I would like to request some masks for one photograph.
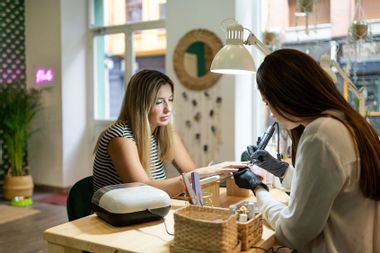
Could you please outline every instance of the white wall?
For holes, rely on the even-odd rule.
[[[60,187],[68,187],[81,178],[91,173],[90,157],[86,121],[86,60],[87,5],[87,0],[27,0],[25,4],[25,26],[27,81],[28,87],[35,87],[33,72],[38,67],[51,67],[56,75],[52,87],[42,89],[44,108],[34,123],[40,129],[32,136],[29,146],[29,162],[34,180],[36,184]]]
[[[52,87],[42,90],[43,110],[39,113],[37,118],[34,122],[35,126],[39,129],[32,137],[29,143],[28,156],[29,154],[29,163],[33,177],[36,183],[40,183],[50,185],[62,185],[62,172],[61,170],[63,162],[62,155],[62,130],[61,121],[62,117],[61,108],[61,57],[60,8],[58,0],[34,0],[30,1],[25,1],[25,41],[27,77],[27,87],[36,87],[34,81],[34,74],[37,67],[51,67],[55,75]]]
[[[86,91],[86,80],[87,34],[88,29],[87,6],[87,0],[61,0],[61,41],[62,85],[61,89],[63,108],[62,106],[63,162],[63,186],[70,186],[79,179],[92,174],[92,169],[91,148],[89,145],[89,128],[87,122],[87,111],[87,101],[91,93]]]

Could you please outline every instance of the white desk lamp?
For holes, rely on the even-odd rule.
[[[251,55],[244,45],[253,45],[257,47],[264,55],[268,55],[270,52],[268,48],[248,29],[239,24],[238,22],[234,21],[232,24],[228,25],[226,33],[226,45],[221,49],[218,52],[214,58],[211,65],[210,71],[215,73],[226,74],[252,74],[256,72],[256,66]],[[244,30],[250,31],[247,40],[243,41]]]
[[[359,90],[355,84],[351,81],[346,73],[335,60],[331,60],[329,56],[327,54],[323,54],[320,58],[320,66],[327,72],[334,82],[335,83],[337,82],[337,78],[335,73],[333,72],[331,68],[332,66],[336,68],[343,79],[348,85],[349,88],[358,99],[359,101],[359,106],[358,110],[360,114],[364,116],[366,113],[366,105],[365,107],[366,93],[367,93],[364,87],[363,88]]]
[[[234,21],[232,24],[228,25],[226,35],[226,45],[221,49],[218,52],[214,58],[211,65],[210,71],[215,73],[226,74],[252,74],[256,72],[256,66],[251,55],[244,45],[253,45],[257,47],[266,57],[270,52],[266,45],[259,40],[253,33],[253,32],[239,24],[238,22]],[[274,122],[268,129],[264,135],[264,137],[271,127],[273,130],[269,137],[268,141],[272,136],[274,132],[274,128],[277,127],[277,156],[279,160],[281,158],[279,147],[280,132],[278,123]],[[243,36],[244,30],[249,31],[249,35],[247,39],[243,42]],[[264,149],[267,144],[262,148]]]

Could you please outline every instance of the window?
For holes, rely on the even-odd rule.
[[[133,74],[142,69],[154,69],[165,73],[166,32],[164,19],[166,11],[166,0],[93,0],[92,12],[91,31],[93,35],[92,45],[93,51],[93,91],[94,96],[93,103],[94,119],[99,120],[113,120],[117,118],[119,113],[126,85],[126,83]]]
[[[277,8],[269,8],[268,15],[271,19],[266,28],[268,30],[275,30],[269,25],[280,23],[277,22],[283,13],[282,9],[287,9],[287,17],[288,23],[283,26],[281,31],[285,31],[280,38],[282,39],[282,47],[293,48],[306,52],[319,62],[321,54],[330,54],[343,69],[365,98],[365,116],[371,116],[370,122],[375,124],[376,129],[380,134],[380,120],[375,118],[380,116],[380,76],[379,72],[380,64],[380,35],[379,31],[380,25],[379,17],[380,1],[365,0],[359,1],[348,1],[339,5],[337,1],[325,0],[312,1],[298,0],[288,0],[286,5],[281,9]],[[358,111],[360,107],[359,100],[348,86],[341,76],[337,74],[338,79],[337,86],[349,103]],[[296,16],[297,3],[302,3],[306,4],[313,3],[313,10],[309,15],[308,21],[305,16]],[[358,20],[362,17],[366,22],[365,33],[361,33],[368,35],[359,39],[352,34],[358,35],[360,30],[353,31],[354,25],[354,20]],[[268,0],[274,7],[275,0]],[[306,28],[308,23],[309,29]]]

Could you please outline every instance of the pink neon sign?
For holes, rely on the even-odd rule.
[[[41,85],[51,82],[54,80],[54,74],[52,69],[50,68],[38,68],[36,72],[35,79],[36,84]]]

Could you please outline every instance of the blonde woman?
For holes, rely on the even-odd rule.
[[[185,173],[189,176],[191,171],[198,171],[202,177],[214,174],[219,174],[237,171],[237,168],[247,167],[245,163],[237,162],[224,162],[209,167],[197,168],[185,148],[177,133],[172,129],[171,120],[173,110],[174,84],[166,75],[154,70],[142,70],[134,75],[130,80],[127,87],[121,111],[117,120],[100,135],[95,151],[95,158],[93,167],[94,191],[104,186],[132,182],[141,182],[164,190],[172,197],[181,193],[183,189],[183,184],[181,176],[167,179],[163,161],[172,161],[179,171]]]

